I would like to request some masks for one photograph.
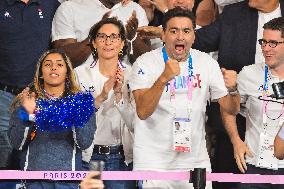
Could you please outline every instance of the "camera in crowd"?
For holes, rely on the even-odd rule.
[[[275,94],[270,96],[273,98],[280,99],[284,99],[284,81],[276,83],[274,83],[272,84],[272,88],[274,93]]]

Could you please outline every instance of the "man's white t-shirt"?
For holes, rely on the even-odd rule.
[[[112,8],[111,17],[117,17],[121,20],[124,25],[126,25],[128,20],[132,15],[133,11],[137,12],[136,13],[136,17],[138,18],[138,27],[145,26],[147,26],[149,23],[145,10],[138,4],[136,2],[130,1],[129,3],[123,6],[121,2],[117,4]]]
[[[210,163],[206,147],[205,134],[205,113],[207,100],[212,99],[218,99],[226,95],[227,91],[218,63],[207,54],[191,48],[190,52],[193,62],[193,81],[194,87],[193,92],[191,124],[192,128],[192,152],[188,153],[173,151],[173,138],[172,125],[174,117],[175,108],[181,108],[187,106],[188,102],[187,94],[186,79],[188,75],[188,62],[180,62],[181,74],[176,77],[175,87],[177,104],[174,108],[170,100],[170,89],[169,84],[166,86],[155,110],[152,115],[145,120],[140,120],[136,115],[135,126],[134,155],[134,170],[188,170],[195,167],[211,169]],[[165,66],[162,53],[162,49],[158,48],[139,57],[134,64],[132,70],[131,79],[129,83],[132,91],[139,89],[150,88],[162,73]]]
[[[254,64],[249,66],[245,66],[242,70],[238,75],[238,89],[241,96],[241,102],[246,108],[246,126],[245,141],[247,145],[253,154],[253,158],[246,156],[246,162],[253,165],[257,166],[257,159],[259,152],[260,135],[262,131],[263,125],[263,114],[262,110],[264,101],[259,99],[262,95],[264,80],[264,64]],[[279,103],[272,102],[268,102],[266,107],[268,116],[276,120],[274,120],[267,118],[268,129],[277,133],[280,128],[278,125],[280,118],[281,112],[283,105]],[[273,94],[272,84],[280,82],[279,78],[274,76],[269,71],[269,78],[268,87],[269,95]],[[278,168],[284,168],[284,160],[278,160]],[[277,119],[275,118],[280,117]]]

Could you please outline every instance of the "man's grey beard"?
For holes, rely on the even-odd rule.
[[[176,57],[175,59],[179,62],[183,62],[187,60],[189,55],[189,51],[185,53],[187,54],[183,57]]]

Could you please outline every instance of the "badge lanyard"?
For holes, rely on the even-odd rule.
[[[187,92],[188,105],[187,106],[187,116],[185,117],[183,113],[186,113],[180,109],[178,109],[174,106],[178,105],[174,102],[176,102],[175,95],[175,83],[174,85],[175,78],[169,81],[170,89],[170,101],[173,107],[175,107],[175,116],[173,124],[173,150],[177,152],[191,152],[192,150],[191,123],[190,125],[191,119],[190,119],[192,107],[191,109],[192,98],[193,84],[192,86],[193,78],[193,68],[191,55],[189,55],[188,62],[188,76],[186,80]],[[166,50],[164,46],[162,50],[162,51],[165,64],[168,62],[169,58],[166,52]]]
[[[268,81],[269,83],[268,74],[268,66],[266,65],[265,64],[264,75],[263,93],[262,95],[264,100],[262,104],[263,124],[262,132],[260,133],[259,150],[257,161],[257,166],[260,167],[277,170],[278,168],[278,161],[274,156],[273,149],[274,137],[272,133],[267,131],[268,128],[267,119],[268,118],[272,120],[276,120],[280,118],[278,125],[282,124],[283,122],[282,116],[283,114],[284,109],[283,105],[282,108],[281,112],[279,116],[275,118],[269,118],[267,114],[267,106],[269,101],[267,100],[269,92],[268,91]]]
[[[263,129],[266,134],[267,117],[266,114],[266,109],[267,101],[264,101],[267,100],[268,90],[268,67],[269,66],[265,65],[264,76],[263,92],[263,94],[262,95],[264,99],[263,104],[262,102],[262,107],[263,123],[263,127],[264,127]]]
[[[263,123],[264,126],[263,131],[264,129],[264,133],[266,133],[267,121],[267,106],[269,101],[267,99],[269,93],[268,90],[268,84],[269,80],[268,73],[268,67],[269,66],[265,65],[264,76],[263,93],[262,95],[264,100],[262,104]],[[283,117],[284,110],[284,106],[283,105],[280,115],[276,118],[271,118],[269,119],[276,120],[280,118]]]

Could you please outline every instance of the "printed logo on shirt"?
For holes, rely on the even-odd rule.
[[[263,96],[269,96],[270,94],[270,92],[269,91],[265,91],[264,89],[264,85],[262,84],[258,87],[258,91],[260,91],[261,92]]]
[[[44,18],[42,9],[40,7],[38,10],[38,14],[41,19],[43,19]]]
[[[86,92],[95,92],[95,87],[93,86],[87,86],[89,87],[86,86],[82,83],[80,83],[82,87],[83,87]]]
[[[95,91],[95,87],[93,86],[89,86],[89,90],[86,91],[93,92]]]
[[[138,72],[138,75],[144,75],[145,74],[143,70],[140,68]]]
[[[180,89],[184,89],[187,88],[187,84],[190,78],[188,77],[190,76],[183,76],[179,75],[174,78],[174,85],[176,90]],[[193,80],[192,84],[193,86],[193,88],[201,88],[201,81],[202,81],[200,77],[200,74],[196,74],[192,76]],[[166,86],[166,92],[168,92],[170,88],[170,82],[168,82]]]

